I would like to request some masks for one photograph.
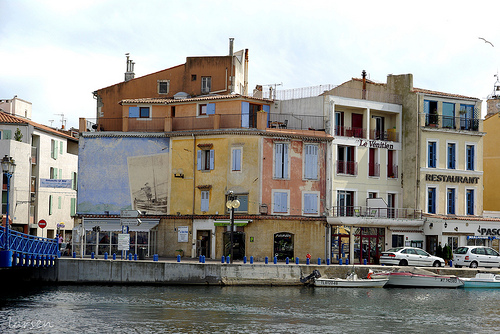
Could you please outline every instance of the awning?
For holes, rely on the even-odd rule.
[[[120,218],[83,218],[84,229],[87,231],[91,230],[98,225],[101,231],[122,231],[122,226],[120,222]],[[135,225],[129,225],[129,231],[147,232],[156,227],[159,223],[160,219],[151,219],[140,217],[141,223],[139,226]]]
[[[372,218],[363,217],[347,216],[340,216],[338,217],[327,217],[327,223],[331,225],[353,226],[372,227],[391,227],[395,226],[404,228],[405,227],[422,227],[425,221],[418,219],[409,219],[387,218],[380,217]]]
[[[229,226],[231,223],[231,221],[229,220],[216,220],[214,223],[215,226]],[[236,220],[235,218],[234,223],[234,225],[237,226],[245,226],[249,223],[253,221],[251,220]]]

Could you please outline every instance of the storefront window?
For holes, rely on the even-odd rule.
[[[294,255],[294,251],[293,234],[288,232],[281,232],[283,233],[278,233],[274,235],[274,254],[278,260],[286,260],[287,257],[289,260],[293,261]]]
[[[385,243],[385,229],[383,228],[370,227],[370,228],[365,227],[361,227],[354,230],[354,261],[357,263],[364,263],[365,259],[367,263],[378,264],[379,262],[379,258],[382,251],[382,248]]]
[[[98,254],[101,255],[102,255],[106,252],[110,253],[110,242],[109,233],[111,232],[105,231],[103,232],[99,232],[99,245],[98,250],[99,250]]]
[[[467,246],[486,246],[486,240],[488,239],[480,239],[472,238],[468,238],[467,242]]]
[[[331,253],[331,257],[332,261],[338,261],[339,258],[348,258],[350,253],[349,240],[349,236],[350,228],[342,226],[332,227],[332,238]]]
[[[452,236],[454,237],[448,237],[448,244],[452,249],[452,251],[456,251],[454,250],[458,248],[458,237],[456,236]]]

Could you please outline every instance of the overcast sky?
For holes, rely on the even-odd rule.
[[[283,83],[279,90],[328,84],[338,85],[354,77],[361,78],[361,71],[366,70],[371,80],[384,83],[388,74],[413,74],[415,87],[475,97],[485,100],[492,91],[500,64],[500,1],[331,1],[285,1],[189,1],[67,0],[55,1],[0,0],[0,99],[18,97],[33,103],[33,120],[40,123],[60,127],[62,113],[67,120],[67,127],[78,127],[78,117],[95,118],[96,103],[92,91],[123,81],[126,68],[125,53],[130,53],[137,77],[184,63],[187,56],[220,56],[229,54],[229,37],[235,38],[234,50],[249,49],[249,91],[259,84]],[[486,43],[478,38],[484,37],[495,46]]]

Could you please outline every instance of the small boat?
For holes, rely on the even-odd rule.
[[[347,279],[335,278],[330,279],[326,278],[317,278],[313,281],[314,286],[321,287],[334,287],[357,288],[374,288],[381,287],[385,286],[389,279],[387,278],[378,278],[370,279],[372,278],[362,279],[358,278],[357,274],[352,273],[345,278]]]
[[[500,276],[492,273],[477,273],[475,277],[471,278],[460,278],[464,283],[464,288],[500,288]]]
[[[389,280],[385,286],[388,287],[414,287],[437,288],[454,288],[461,287],[465,284],[461,279],[455,276],[441,275],[419,268],[412,268],[401,271],[396,270],[394,271],[376,272],[371,275],[372,278],[388,278]]]

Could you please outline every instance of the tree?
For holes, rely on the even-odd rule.
[[[14,138],[16,141],[21,142],[23,137],[23,136],[19,128],[17,128],[15,133]]]

